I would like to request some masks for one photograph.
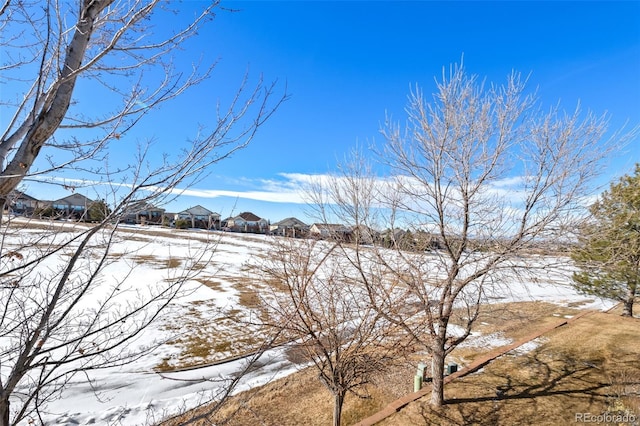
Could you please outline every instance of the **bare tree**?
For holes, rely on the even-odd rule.
[[[104,158],[110,142],[126,139],[128,131],[158,106],[181,95],[211,76],[216,61],[206,64],[202,58],[180,57],[181,48],[205,24],[213,18],[218,7],[218,1],[204,2],[199,12],[185,20],[181,13],[160,0],[80,0],[67,2],[15,1],[8,0],[2,9],[3,79],[9,83],[3,91],[2,110],[8,118],[0,136],[0,201],[4,201],[9,193],[24,179],[43,175],[51,171],[76,167],[83,170],[98,162],[91,172],[113,179],[98,160]],[[214,105],[210,107],[212,116],[219,115],[212,127],[203,127],[195,138],[203,142],[208,137],[224,149],[217,152],[219,159],[245,146],[257,126],[271,114],[260,101],[266,97],[270,89],[259,82],[253,90],[247,90],[245,77],[235,99],[229,101],[235,106],[225,111]],[[238,123],[251,109],[256,118],[239,127]],[[77,95],[77,84],[85,85],[83,92],[91,92],[91,97]],[[173,31],[163,26],[162,19],[171,19]],[[33,168],[36,158],[41,158],[38,169]],[[45,156],[38,156],[44,146],[47,152]],[[228,132],[234,126],[236,134]]]
[[[143,202],[164,204],[183,188],[204,177],[211,166],[248,145],[258,128],[270,117],[285,96],[273,96],[273,86],[258,81],[252,88],[246,76],[227,106],[212,108],[211,120],[175,153],[155,160],[149,144],[142,144],[127,167],[109,170],[108,153],[111,142],[127,139],[129,130],[159,105],[181,95],[210,76],[214,64],[199,65],[190,60],[187,72],[178,64],[182,45],[213,17],[219,2],[203,2],[200,11],[184,20],[173,18],[174,31],[155,21],[164,15],[183,17],[167,3],[155,0],[4,1],[0,9],[3,52],[1,68],[4,80],[10,83],[11,96],[3,96],[0,107],[8,120],[0,136],[0,204],[4,208],[8,198],[21,182],[38,177],[42,180],[52,171],[92,172],[92,180],[99,176],[105,188],[102,198],[112,207],[98,224],[68,228],[52,225],[35,234],[19,228],[19,221],[7,220],[0,247],[0,425],[5,426],[29,419],[42,422],[41,411],[52,398],[57,398],[73,375],[93,369],[124,364],[144,353],[126,350],[128,344],[140,334],[179,293],[183,283],[196,273],[189,267],[142,292],[132,290],[126,273],[112,286],[103,283],[113,259],[109,251],[119,241],[118,221],[130,206]],[[83,83],[101,102],[78,95],[78,85]],[[211,253],[194,254],[194,262],[205,261]],[[127,141],[133,148],[137,141]]]
[[[272,248],[265,263],[258,267],[272,288],[263,299],[269,313],[269,325],[292,343],[293,351],[316,368],[320,379],[334,397],[333,425],[340,426],[344,398],[350,392],[360,396],[363,386],[371,382],[374,375],[388,368],[401,350],[388,322],[369,306],[364,288],[359,281],[355,270],[345,263],[335,243],[313,240],[283,240],[274,238]]]
[[[526,94],[525,85],[516,74],[510,75],[505,85],[484,86],[477,77],[466,74],[461,66],[452,66],[448,74],[444,73],[430,102],[417,87],[409,96],[407,125],[402,127],[389,118],[381,132],[386,142],[376,157],[391,174],[384,178],[376,177],[368,169],[362,155],[350,160],[340,173],[312,190],[311,202],[317,205],[322,216],[337,217],[358,227],[385,229],[386,250],[356,239],[343,253],[359,271],[368,291],[371,305],[387,320],[399,326],[431,355],[433,384],[431,403],[438,407],[444,403],[443,379],[445,359],[451,351],[468,337],[488,292],[509,290],[495,286],[517,278],[534,266],[523,256],[536,247],[558,247],[574,219],[584,212],[583,197],[589,193],[591,180],[601,169],[601,161],[616,143],[636,135],[636,129],[625,135],[617,133],[606,140],[607,118],[576,112],[567,115],[556,106],[544,113],[535,97]],[[413,241],[408,245],[404,233],[410,229]]]

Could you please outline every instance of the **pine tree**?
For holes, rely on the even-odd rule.
[[[618,182],[611,185],[609,190],[604,192],[598,201],[590,207],[590,221],[580,229],[580,245],[572,251],[572,257],[581,271],[573,274],[574,286],[581,292],[620,301],[624,304],[623,316],[632,316],[634,300],[640,289],[640,164],[636,164],[635,174],[631,176],[625,175]]]
[[[93,222],[100,222],[104,220],[111,212],[111,210],[104,200],[99,200],[101,201],[96,201],[91,204],[88,208],[86,215],[86,220]]]

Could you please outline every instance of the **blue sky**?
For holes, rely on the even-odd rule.
[[[529,87],[537,89],[544,106],[559,102],[571,112],[579,99],[583,108],[611,115],[611,128],[617,128],[626,122],[640,124],[640,2],[430,2],[410,2],[230,1],[222,4],[239,10],[221,13],[188,47],[187,53],[220,60],[212,78],[199,90],[186,93],[183,99],[166,105],[139,127],[139,137],[153,137],[158,150],[170,150],[194,133],[197,121],[205,121],[217,98],[225,99],[235,90],[247,68],[254,81],[261,73],[266,81],[278,80],[279,89],[286,87],[291,97],[264,126],[248,148],[212,168],[210,175],[166,208],[174,212],[198,204],[225,215],[249,210],[274,222],[292,215],[306,219],[296,191],[308,175],[327,173],[357,143],[364,145],[381,139],[378,132],[387,112],[401,120],[410,86],[417,84],[428,94],[434,90],[434,76],[442,75],[442,67],[464,59],[465,69],[500,84],[513,69],[529,76]],[[634,164],[640,160],[640,144],[638,140],[611,162],[606,179],[631,171]],[[27,192],[42,198],[55,198],[53,188],[44,196],[35,185]],[[179,4],[186,13],[200,3],[194,0]]]

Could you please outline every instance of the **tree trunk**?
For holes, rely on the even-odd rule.
[[[3,217],[5,206],[6,204],[8,208],[7,201],[7,197],[3,195],[0,195],[0,225],[2,222]]]
[[[432,380],[432,390],[430,404],[435,407],[441,407],[444,403],[444,371],[445,353],[442,348],[436,348],[432,354],[432,364],[431,368]]]
[[[341,420],[341,413],[345,395],[343,392],[339,392],[335,394],[334,395],[334,405],[333,422],[333,426],[340,426]]]
[[[4,397],[4,395],[0,400],[0,426],[9,426],[9,418],[10,410],[9,412],[10,404],[8,398],[8,396]]]
[[[627,299],[623,301],[623,311],[622,316],[628,317],[632,317],[633,315],[633,307],[635,296],[636,295],[632,294]]]

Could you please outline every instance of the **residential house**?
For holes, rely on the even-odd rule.
[[[349,237],[351,241],[356,242],[356,241],[360,244],[366,244],[370,245],[381,241],[381,234],[377,231],[370,227],[363,225],[359,225],[351,228]]]
[[[244,212],[237,216],[228,218],[223,222],[223,229],[230,231],[237,232],[260,233],[266,233],[269,228],[269,224],[268,220],[261,218],[250,212]]]
[[[270,225],[269,230],[271,234],[280,236],[291,237],[303,237],[307,235],[309,230],[309,226],[295,217],[290,217]]]
[[[199,205],[187,209],[176,214],[175,218],[176,220],[180,219],[189,221],[192,228],[211,229],[220,229],[220,220],[221,216],[217,213],[211,211]]]
[[[74,193],[66,197],[53,201],[52,204],[53,209],[59,214],[73,219],[79,219],[83,217],[87,209],[94,201],[81,194]]]
[[[340,224],[315,223],[311,225],[309,231],[309,235],[315,238],[324,239],[328,239],[344,241],[349,241],[352,231],[350,228],[344,225]]]
[[[44,203],[39,200],[24,193],[18,190],[11,192],[8,198],[5,207],[10,213],[18,215],[29,216],[33,215],[35,210],[44,206]]]
[[[148,224],[155,225],[162,225],[166,216],[165,213],[165,209],[158,207],[143,201],[133,204],[126,209],[121,219],[122,222],[130,224],[139,224],[144,225]]]

